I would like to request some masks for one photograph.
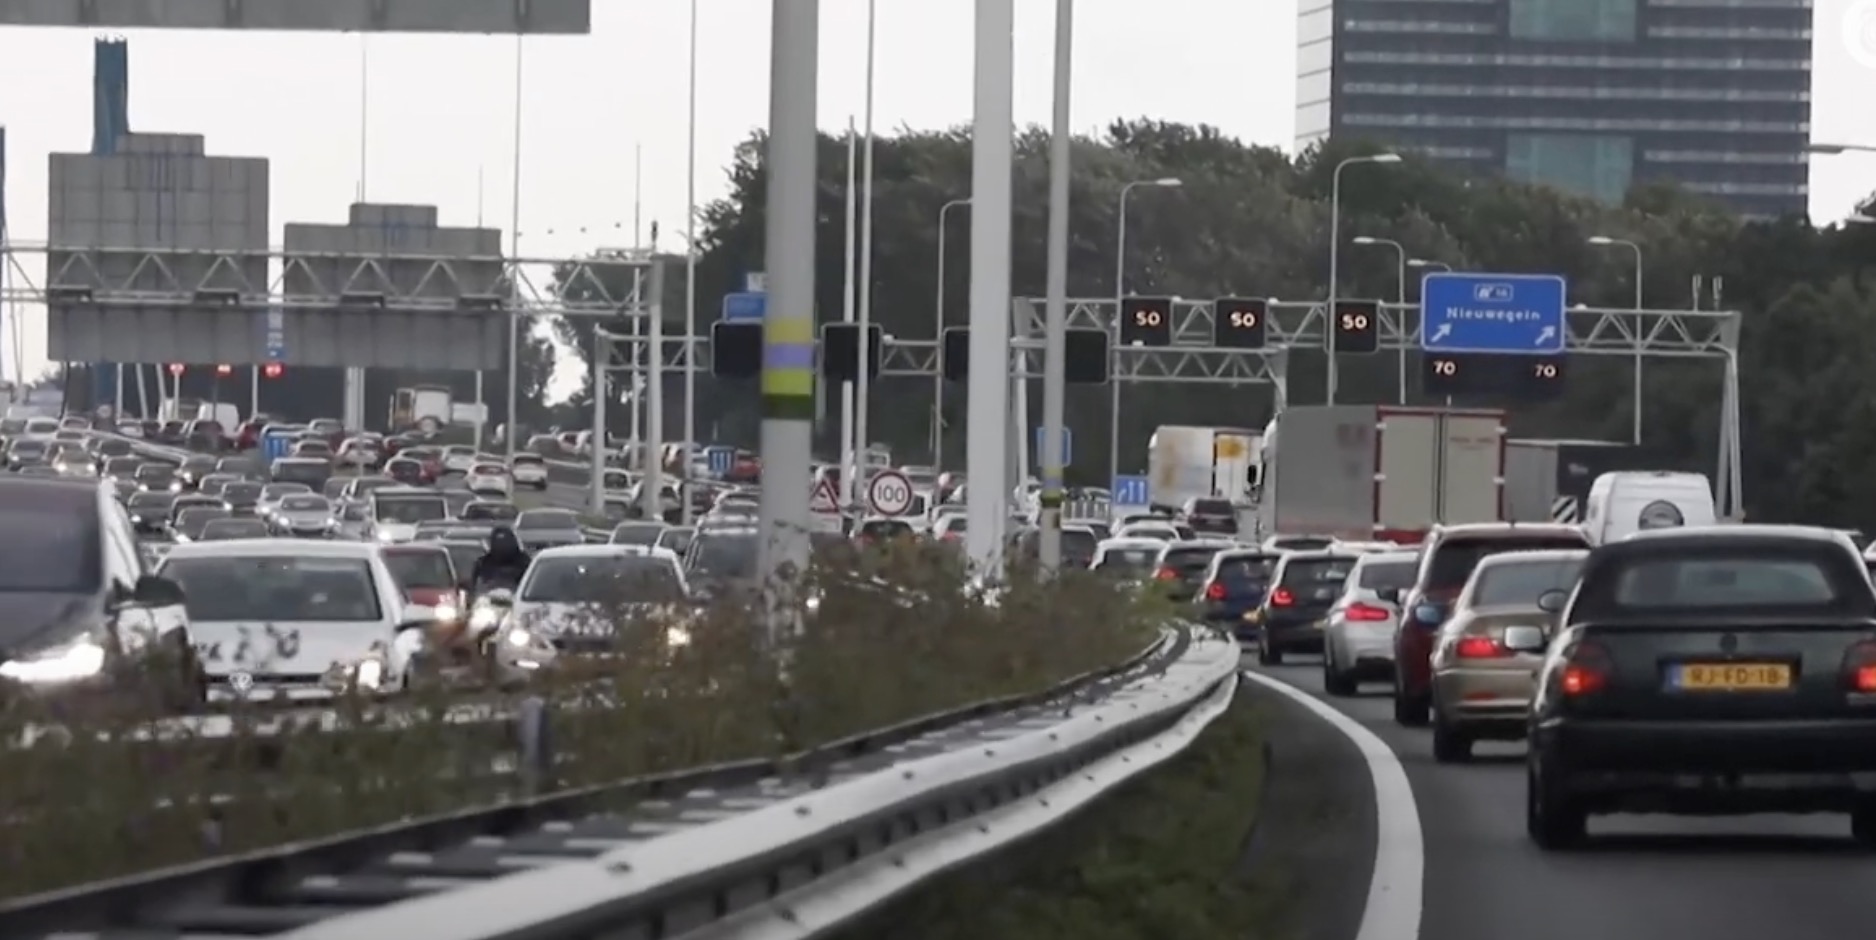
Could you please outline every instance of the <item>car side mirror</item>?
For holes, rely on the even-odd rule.
[[[1500,641],[1506,650],[1516,653],[1542,653],[1548,645],[1548,636],[1542,628],[1528,625],[1506,626]]]
[[[1561,612],[1568,598],[1568,593],[1560,589],[1551,589],[1540,594],[1537,600],[1537,605],[1543,612],[1555,614]]]
[[[180,584],[166,577],[147,574],[139,577],[128,598],[130,603],[146,607],[162,607],[179,606],[185,603],[185,594]]]
[[[1426,628],[1438,627],[1445,620],[1445,611],[1438,605],[1427,603],[1422,603],[1415,606],[1412,613],[1413,620],[1420,626]]]
[[[437,611],[435,607],[431,607],[421,604],[406,604],[401,618],[397,624],[397,632],[402,633],[408,630],[428,630],[437,620]]]

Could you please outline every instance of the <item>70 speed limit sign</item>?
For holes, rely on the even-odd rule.
[[[914,498],[912,487],[907,477],[895,471],[883,471],[874,476],[868,484],[866,497],[869,508],[875,514],[885,516],[899,516],[910,511]]]

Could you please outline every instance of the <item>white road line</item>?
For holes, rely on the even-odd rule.
[[[1306,707],[1345,735],[1358,749],[1368,767],[1375,795],[1377,816],[1377,843],[1369,892],[1356,940],[1419,940],[1423,906],[1425,850],[1417,804],[1402,764],[1389,746],[1370,730],[1307,692],[1272,676],[1246,670],[1241,675]]]

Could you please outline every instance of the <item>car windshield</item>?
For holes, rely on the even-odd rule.
[[[1579,550],[1588,548],[1585,537],[1559,535],[1550,537],[1488,538],[1454,539],[1442,543],[1435,548],[1424,587],[1432,591],[1455,592],[1463,587],[1484,558],[1509,552],[1544,550]]]
[[[614,528],[609,540],[613,544],[650,546],[656,544],[665,527],[654,523],[625,523]]]
[[[1150,573],[1155,567],[1159,552],[1155,547],[1129,547],[1127,548],[1109,548],[1102,554],[1094,570],[1126,576]]]
[[[1405,559],[1398,561],[1388,561],[1370,562],[1361,566],[1358,583],[1360,588],[1378,593],[1387,590],[1407,591],[1412,587],[1417,571],[1418,564],[1417,559]]]
[[[495,502],[471,502],[463,507],[460,513],[460,518],[465,521],[479,520],[488,521],[506,521],[515,519],[519,514],[519,509],[514,504]]]
[[[14,442],[9,449],[13,454],[21,456],[34,456],[43,454],[47,449],[47,443],[37,440],[23,440]]]
[[[1222,550],[1222,546],[1204,546],[1202,547],[1182,547],[1168,549],[1165,553],[1164,564],[1183,575],[1195,575],[1205,570],[1213,557]]]
[[[676,566],[670,559],[647,557],[587,556],[537,559],[531,566],[521,589],[519,600],[549,603],[670,603],[683,600],[684,594]]]
[[[264,538],[269,534],[266,524],[258,520],[223,518],[209,521],[202,529],[202,538],[206,540],[222,540],[256,538]]]
[[[759,540],[754,534],[704,533],[694,539],[686,558],[691,571],[701,577],[721,579],[754,577],[756,571]]]
[[[573,513],[562,510],[546,510],[521,513],[515,519],[514,527],[518,530],[548,530],[561,531],[578,529],[578,519]]]
[[[1582,560],[1573,558],[1506,562],[1480,568],[1471,603],[1477,606],[1521,605],[1535,608],[1539,596],[1552,590],[1565,590],[1573,586],[1582,567]]]
[[[454,587],[457,582],[448,552],[426,548],[388,550],[383,552],[386,565],[398,585],[406,591],[416,588],[435,589],[446,589]]]
[[[1279,556],[1262,554],[1232,554],[1219,559],[1218,579],[1236,584],[1251,584],[1268,585]]]
[[[75,593],[95,588],[102,579],[101,539],[96,511],[75,511],[70,500],[39,499],[41,492],[7,492],[0,500],[0,529],[15,536],[0,540],[0,593]],[[0,624],[0,638],[13,631],[35,628],[40,624]],[[93,505],[94,495],[85,491],[86,509]]]
[[[374,515],[377,521],[413,525],[421,522],[446,519],[448,515],[446,502],[441,497],[391,497],[379,496],[375,501]]]
[[[1813,608],[1835,604],[1842,598],[1829,570],[1815,557],[1756,554],[1709,554],[1677,558],[1633,558],[1618,563],[1613,590],[1614,602],[1621,607],[1644,609],[1698,608],[1707,609],[1787,607]]]
[[[326,512],[330,510],[330,502],[322,496],[307,494],[288,495],[280,501],[279,507],[281,511],[290,512]]]
[[[165,484],[174,479],[175,475],[174,468],[158,464],[144,464],[135,470],[134,479],[140,483],[159,484]]]
[[[303,623],[380,621],[382,611],[368,562],[355,558],[232,555],[176,558],[173,554],[163,562],[159,573],[176,581],[184,589],[188,615],[193,621],[208,622]]]
[[[264,489],[261,485],[253,483],[231,483],[224,488],[222,492],[223,498],[231,502],[245,502],[258,501],[262,495]]]

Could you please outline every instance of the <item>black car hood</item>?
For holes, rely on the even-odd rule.
[[[102,619],[97,597],[87,594],[32,592],[0,592],[0,661],[18,652],[27,652],[68,639]]]

